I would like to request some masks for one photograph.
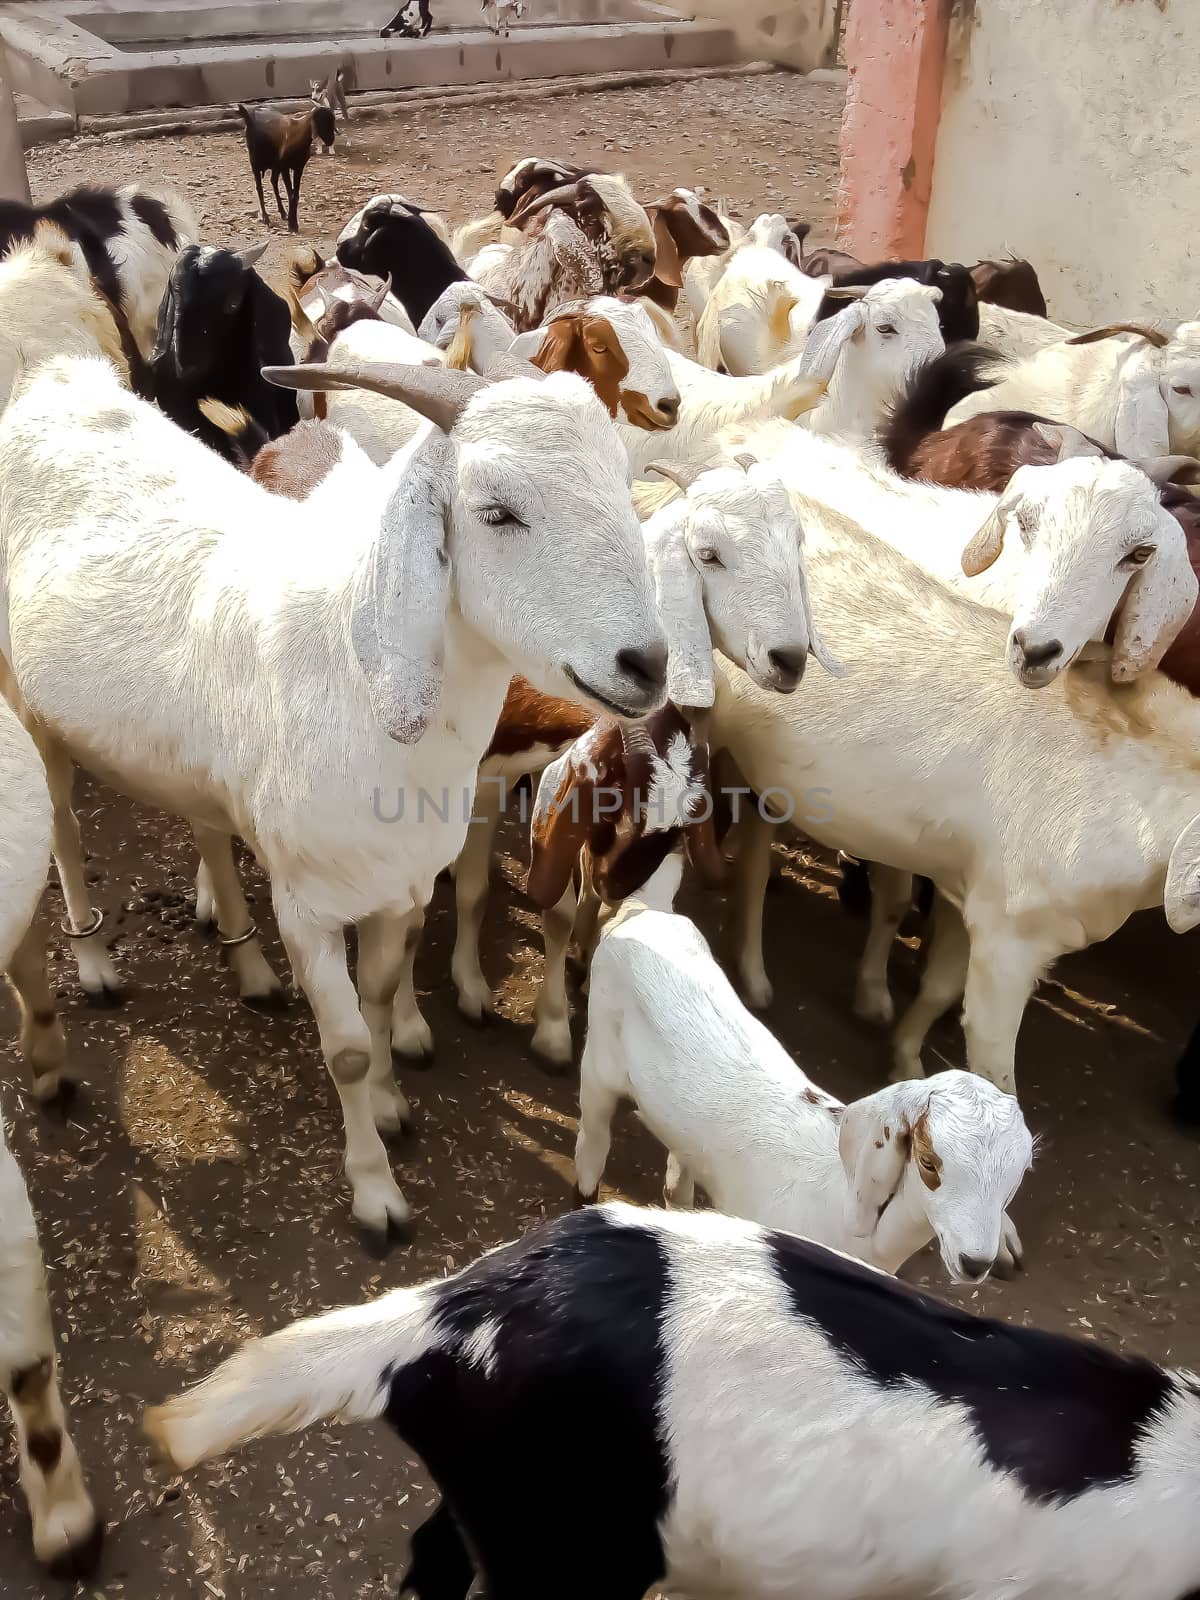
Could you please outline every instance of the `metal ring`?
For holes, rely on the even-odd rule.
[[[104,913],[98,909],[94,913],[94,919],[89,926],[81,930],[76,930],[68,918],[63,918],[60,922],[60,927],[65,936],[74,940],[84,939],[92,936],[98,932],[103,925]]]
[[[257,926],[252,921],[249,927],[242,935],[233,938],[219,937],[219,942],[221,946],[228,949],[245,944],[257,934]]]

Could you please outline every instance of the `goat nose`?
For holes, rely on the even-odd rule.
[[[807,651],[793,648],[781,649],[777,648],[768,650],[768,659],[772,668],[780,678],[797,683],[804,673],[807,659]]]
[[[963,1277],[971,1281],[977,1282],[982,1280],[989,1272],[993,1264],[991,1260],[964,1255],[960,1259],[960,1270]]]
[[[666,642],[658,642],[644,647],[623,649],[617,653],[616,661],[619,671],[634,682],[641,689],[649,693],[661,690],[665,684],[668,652]]]
[[[1049,665],[1062,651],[1061,641],[1054,639],[1039,644],[1031,643],[1024,629],[1017,629],[1013,635],[1013,641],[1022,655],[1026,666],[1035,667]]]
[[[680,397],[677,395],[662,397],[657,402],[657,409],[663,415],[673,418],[677,418],[680,410]]]

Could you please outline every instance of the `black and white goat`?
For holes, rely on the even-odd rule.
[[[710,1213],[662,1213],[615,1204],[560,1217],[443,1281],[398,1290],[370,1304],[305,1321],[245,1347],[195,1390],[148,1414],[148,1428],[183,1468],[262,1436],[324,1421],[386,1419],[430,1470],[444,1501],[416,1533],[404,1587],[423,1600],[465,1600],[477,1567],[489,1600],[639,1600],[654,1586],[676,1595],[809,1600],[1192,1600],[1200,1583],[1200,1388],[1195,1377],[1071,1338],[969,1315],[799,1237]],[[570,1436],[587,1475],[554,1469]]]
[[[190,245],[179,258],[171,274],[159,315],[158,340],[150,366],[150,391],[157,404],[171,419],[228,458],[238,460],[228,435],[204,412],[203,401],[238,409],[271,440],[290,429],[300,417],[295,395],[264,380],[261,368],[292,363],[290,341],[291,317],[287,303],[270,289],[253,267],[268,246],[262,245],[239,252]]]
[[[339,234],[335,256],[342,265],[384,281],[390,279],[396,298],[402,303],[414,327],[418,326],[448,286],[468,276],[455,257],[440,226],[426,219],[434,214],[401,194],[378,194],[355,214]]]
[[[196,238],[199,229],[193,212],[178,196],[160,196],[130,184],[120,189],[79,188],[39,207],[0,198],[0,257],[8,254],[15,244],[32,240],[39,220],[51,222],[67,237],[76,256],[113,309],[121,332],[131,340],[134,350],[125,350],[136,379],[136,356],[148,361],[154,346],[158,310],[172,268],[181,249]]]

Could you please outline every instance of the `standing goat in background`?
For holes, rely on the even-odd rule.
[[[350,119],[345,90],[344,68],[340,65],[323,80],[310,79],[310,97],[315,107],[323,107],[333,114],[339,110],[343,121],[347,125]],[[326,140],[318,128],[318,136],[322,138],[326,155],[332,155],[332,140]],[[344,135],[346,148],[350,148],[349,133]]]
[[[263,173],[270,173],[280,218],[286,220],[289,232],[298,232],[298,203],[303,172],[310,158],[314,133],[331,149],[336,132],[334,113],[326,104],[315,104],[305,111],[289,114],[270,106],[249,107],[239,102],[238,109],[245,123],[245,140],[264,224],[269,226],[262,183]],[[279,185],[281,175],[288,195],[288,209],[285,213]]]

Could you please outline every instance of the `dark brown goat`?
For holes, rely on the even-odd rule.
[[[289,231],[298,232],[298,202],[303,171],[311,156],[314,132],[327,147],[332,145],[336,130],[334,114],[326,105],[314,105],[307,110],[289,114],[270,106],[249,107],[239,102],[238,109],[245,123],[245,140],[264,224],[268,224],[262,180],[264,172],[270,173],[280,218],[286,220]],[[278,186],[281,175],[288,195],[288,209],[286,214]]]
[[[969,269],[979,301],[996,305],[1003,308],[1046,318],[1048,314],[1046,300],[1035,270],[1028,260],[1013,257],[1004,261],[982,260]]]
[[[730,242],[728,233],[718,214],[700,200],[693,191],[680,188],[645,208],[653,226],[656,245],[655,273],[637,292],[668,311],[675,311],[683,280],[683,270],[691,259],[720,254],[728,249]]]

